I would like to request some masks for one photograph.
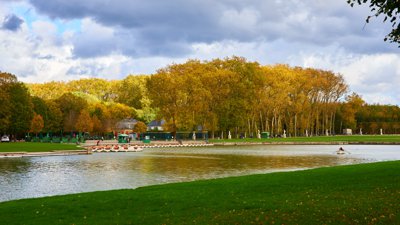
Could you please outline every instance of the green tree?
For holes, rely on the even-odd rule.
[[[11,134],[18,135],[22,135],[30,130],[31,121],[33,117],[33,106],[31,100],[30,93],[29,95],[28,90],[23,83],[18,82],[10,85],[9,88],[11,107],[11,121],[9,130]]]
[[[50,100],[46,101],[47,108],[47,112],[45,120],[45,131],[48,132],[58,132],[62,130],[63,126],[63,114],[59,106],[56,102],[55,100]]]
[[[137,109],[141,109],[142,108],[142,104],[141,100],[144,96],[146,92],[146,82],[148,78],[148,76],[140,76],[130,75],[125,78],[126,79],[121,80],[116,88],[115,92],[117,97],[116,96],[116,101]]]
[[[1,84],[0,82],[0,106],[1,104],[0,111],[0,135],[4,134],[8,129],[10,124],[11,113],[11,109],[10,107],[11,105],[10,98],[9,94],[6,89],[6,84]]]
[[[1,133],[5,133],[9,132],[9,128],[11,123],[11,116],[12,114],[11,103],[9,88],[12,84],[17,82],[17,79],[15,75],[9,73],[1,72],[0,70],[0,124],[0,131]]]
[[[33,109],[34,113],[41,115],[46,115],[48,110],[46,102],[42,99],[38,97],[34,96],[31,99],[33,105]]]
[[[369,23],[371,17],[377,17],[383,14],[384,18],[384,22],[389,20],[392,25],[392,31],[385,37],[385,41],[389,40],[391,42],[396,42],[400,44],[400,7],[400,0],[347,0],[348,4],[352,7],[356,4],[360,4],[359,5],[367,3],[371,9],[371,10],[375,14],[367,17],[366,22]]]

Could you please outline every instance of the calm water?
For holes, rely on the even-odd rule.
[[[374,145],[362,146],[345,146],[345,149],[352,153],[347,155],[337,155],[333,153],[339,146],[270,146],[217,147],[197,148],[176,148],[146,149],[142,152],[130,153],[96,153],[92,155],[62,156],[11,158],[0,158],[0,201],[5,201],[15,199],[36,197],[103,190],[134,188],[148,185],[232,176],[280,171],[286,171],[328,166],[392,160],[400,160],[400,146],[378,146]]]

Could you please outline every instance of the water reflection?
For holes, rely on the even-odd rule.
[[[334,152],[337,146],[245,146],[243,147],[189,148],[163,149],[147,149],[143,152],[129,153],[100,153],[91,155],[69,156],[60,156],[25,158],[0,158],[0,201],[23,198],[73,193],[126,188],[135,188],[141,186],[171,182],[176,182],[250,174],[292,170],[375,161],[400,159],[399,146],[350,146],[345,148],[353,154],[337,156]]]

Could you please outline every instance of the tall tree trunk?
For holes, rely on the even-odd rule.
[[[264,131],[266,131],[264,129],[264,125],[262,116],[262,112],[260,110],[259,112],[260,120],[261,130]]]
[[[297,137],[297,112],[294,116],[294,136]]]

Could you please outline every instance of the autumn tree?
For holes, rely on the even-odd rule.
[[[127,106],[123,104],[117,103],[111,103],[107,105],[108,116],[107,117],[107,124],[110,126],[111,130],[116,130],[117,126],[116,128],[118,122],[123,119],[129,118],[133,118],[136,116],[134,108]]]
[[[178,85],[182,84],[181,77],[175,76],[171,70],[173,68],[166,68],[158,71],[157,74],[151,76],[147,83],[147,87],[149,92],[149,95],[152,100],[152,106],[160,109],[159,113],[163,115],[168,121],[167,122],[172,124],[171,130],[174,134],[177,130],[177,124],[179,119],[177,114],[182,110],[184,102],[185,95],[182,92]]]
[[[95,134],[99,134],[103,132],[104,132],[103,127],[103,125],[101,121],[97,116],[98,115],[93,115],[92,120],[93,127],[93,131]]]
[[[71,81],[66,84],[69,90],[73,92],[79,92],[95,96],[99,99],[103,101],[107,101],[113,98],[113,94],[115,93],[115,90],[112,90],[112,86],[113,82],[98,78],[86,78],[88,79],[83,79],[75,80]]]
[[[362,108],[365,103],[363,99],[358,94],[354,93],[353,93],[346,98],[347,103],[343,106],[345,107],[343,111],[343,121],[345,126],[349,128],[356,129],[357,124],[356,117],[356,113]]]
[[[226,100],[228,99],[231,92],[230,85],[231,81],[230,77],[234,76],[233,72],[223,69],[219,69],[217,65],[213,65],[212,63],[209,63],[211,67],[207,68],[207,69],[200,78],[202,81],[204,89],[203,92],[203,100],[206,104],[206,108],[203,112],[203,114],[199,116],[201,124],[204,130],[208,130],[211,131],[211,137],[214,138],[217,131],[221,129],[221,117],[225,115],[226,111],[229,107],[229,104]]]
[[[44,100],[56,99],[61,97],[62,95],[67,93],[71,91],[65,82],[53,81],[45,83],[42,84],[40,83],[32,83],[27,85],[28,88],[31,95],[34,96],[38,97]]]
[[[10,73],[5,72],[1,72],[0,70],[0,85],[10,84],[18,82],[17,81],[17,77],[14,75]]]
[[[94,131],[100,133],[108,132],[112,131],[111,119],[111,115],[110,112],[105,104],[98,102],[100,103],[97,103],[92,106],[91,113],[94,125]]]
[[[249,131],[255,131],[258,129],[256,123],[258,112],[256,109],[257,101],[256,95],[263,83],[263,76],[259,64],[256,62],[249,62],[244,58],[236,56],[222,60],[213,60],[212,62],[216,67],[232,72],[229,81],[230,92],[229,97],[225,100],[227,101],[225,107],[228,107],[224,114],[220,116],[220,123],[223,129],[228,130],[234,130],[236,136],[239,132],[239,130],[248,127]]]
[[[134,132],[143,133],[147,131],[147,127],[145,123],[141,121],[138,121],[135,125],[133,132],[134,130]]]
[[[335,126],[336,107],[339,101],[347,91],[347,87],[341,75],[327,71],[311,69],[293,68],[286,65],[262,66],[254,62],[247,62],[244,58],[234,57],[222,60],[218,59],[201,62],[197,60],[190,60],[182,64],[174,64],[160,70],[148,79],[147,86],[149,95],[154,107],[159,109],[158,118],[165,118],[167,127],[173,132],[180,130],[193,130],[198,125],[211,131],[213,137],[216,131],[225,132],[231,131],[235,134],[246,133],[255,135],[258,131],[269,131],[274,134],[282,134],[285,130],[292,135],[296,136],[298,132],[305,133],[321,134],[327,130],[332,133]]]
[[[76,122],[78,117],[80,113],[83,109],[87,108],[87,104],[86,100],[76,96],[70,93],[66,93],[56,100],[58,106],[63,114],[63,127],[64,131],[74,131]]]
[[[180,131],[192,131],[201,128],[205,131],[210,131],[212,137],[225,135],[230,131],[233,136],[243,134],[255,136],[258,131],[267,131],[274,135],[282,135],[285,131],[288,136],[322,135],[340,132],[340,127],[362,128],[369,132],[383,127],[386,132],[397,132],[400,123],[398,107],[380,106],[360,104],[355,94],[343,100],[348,88],[341,75],[329,71],[310,68],[293,67],[286,65],[273,65],[263,66],[255,62],[250,62],[243,58],[233,57],[208,61],[190,60],[181,64],[173,64],[161,69],[151,76],[141,76],[130,75],[122,80],[107,80],[94,78],[65,82],[53,82],[42,84],[29,84],[30,91],[34,97],[26,101],[27,111],[33,117],[32,110],[29,101],[33,102],[33,111],[43,116],[44,124],[43,131],[50,132],[63,131],[92,131],[97,134],[114,131],[119,120],[133,118],[147,122],[155,119],[165,119],[164,128],[173,133]],[[8,74],[0,74],[0,99],[4,106],[0,110],[0,131],[8,132],[12,124],[12,86],[18,83],[15,76]]]
[[[84,109],[82,110],[81,110],[76,122],[75,127],[76,130],[80,132],[92,132],[93,130],[93,122],[91,117],[90,116],[88,111]]]
[[[34,111],[34,115],[33,118],[31,122],[30,132],[32,132],[36,134],[36,135],[42,131],[44,127],[44,122],[43,118],[40,114],[36,114]]]

